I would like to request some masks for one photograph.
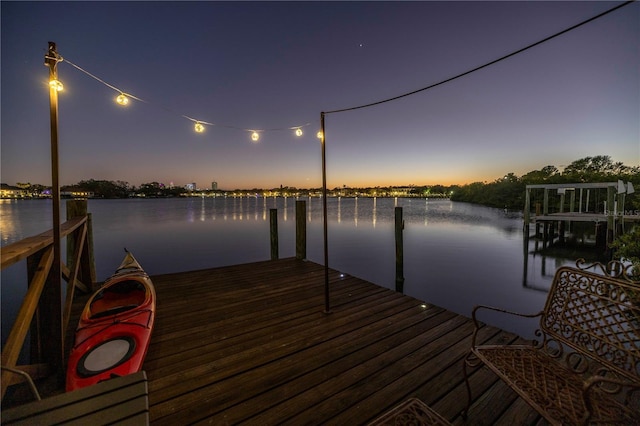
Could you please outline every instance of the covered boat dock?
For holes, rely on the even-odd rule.
[[[640,221],[640,212],[625,210],[625,195],[635,192],[632,183],[617,182],[567,183],[553,184],[535,184],[526,186],[524,213],[524,225],[527,230],[532,222],[535,226],[535,235],[544,235],[545,242],[556,234],[560,241],[564,241],[565,233],[572,231],[572,223],[588,222],[593,224],[592,234],[594,235],[595,246],[603,248],[619,234],[625,231],[625,222]]]

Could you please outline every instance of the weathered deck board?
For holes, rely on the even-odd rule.
[[[541,418],[486,368],[474,371],[471,380],[475,402],[466,421],[459,416],[466,402],[466,390],[462,373],[462,361],[469,349],[472,324],[468,318],[350,276],[330,270],[331,314],[324,314],[324,267],[310,262],[286,259],[151,277],[158,293],[156,324],[144,366],[148,379],[151,423],[155,425],[194,424],[321,424],[338,425],[367,423],[410,397],[421,399],[454,424],[538,424]],[[485,325],[479,333],[479,341],[503,343],[517,340],[515,335]]]
[[[330,271],[332,314],[324,314],[324,267],[313,263],[287,259],[152,277],[158,298],[156,325],[144,367],[149,380],[150,423],[161,425],[201,423],[206,424],[364,424],[411,396],[419,397],[453,423],[464,423],[460,416],[466,399],[461,363],[469,348],[472,325],[469,319],[353,277]],[[535,424],[540,418],[484,368],[471,376],[475,397],[481,410],[471,409],[468,424],[506,424],[514,421]],[[480,334],[482,341],[512,341],[515,336],[491,327],[484,327]]]

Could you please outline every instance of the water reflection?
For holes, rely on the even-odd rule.
[[[376,226],[377,218],[377,197],[375,197],[374,196],[373,201],[372,223],[374,227]]]
[[[520,312],[534,312],[542,307],[555,269],[562,264],[573,264],[575,260],[542,255],[534,250],[535,241],[523,242],[522,217],[496,209],[439,199],[365,198],[329,198],[327,202],[329,227],[329,266],[335,269],[391,289],[395,289],[394,207],[403,206],[405,294],[468,316],[475,304],[497,305]],[[121,261],[122,246],[133,250],[151,275],[214,267],[269,259],[269,209],[278,208],[280,257],[295,256],[295,200],[270,197],[211,198],[128,200],[89,200],[89,209],[93,218],[95,258],[98,280],[104,280]],[[3,245],[48,230],[51,225],[51,204],[49,200],[0,202]],[[308,240],[307,258],[318,263],[324,263],[322,199],[305,198]],[[13,271],[3,271],[2,308],[15,302],[15,287],[27,287],[23,264]],[[522,331],[517,324],[495,324],[517,332]],[[6,325],[4,308],[2,322]]]

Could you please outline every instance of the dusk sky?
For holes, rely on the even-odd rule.
[[[306,188],[321,187],[320,112],[352,107],[389,98],[434,84],[515,51],[616,6],[618,2],[190,2],[1,2],[1,182],[13,185],[19,182],[51,184],[48,69],[43,63],[48,41],[56,42],[60,56],[109,84],[146,102],[133,100],[124,108],[114,101],[119,93],[63,61],[58,66],[59,79],[65,86],[59,97],[60,184],[65,185],[88,179],[122,180],[136,186],[154,181],[181,186],[193,182],[205,189],[215,180],[221,189],[288,186]],[[328,186],[445,185],[492,181],[508,173],[522,175],[550,164],[559,168],[586,156],[606,155],[629,166],[640,165],[640,4],[635,3],[514,57],[438,87],[382,105],[325,116]],[[200,134],[183,115],[209,123]],[[289,128],[303,125],[303,135],[297,138]],[[260,140],[252,143],[250,130],[259,130]]]

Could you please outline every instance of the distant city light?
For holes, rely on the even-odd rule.
[[[55,88],[58,91],[62,91],[63,89],[63,84],[58,80],[54,80],[56,79],[49,81],[49,85],[51,88]]]
[[[64,61],[78,70],[108,87],[119,92],[119,94],[115,99],[118,104],[122,106],[128,105],[131,97],[138,101],[149,103],[151,103],[133,95],[127,94],[114,86],[100,79],[67,59]],[[182,117],[194,122],[194,130],[198,133],[203,133],[205,130],[205,125],[213,125],[212,123],[205,121],[197,121],[194,119],[185,115],[180,114]],[[282,128],[277,129],[261,130],[251,130],[251,138],[253,142],[258,142],[260,138],[260,132],[275,130],[285,130]],[[299,137],[303,135],[302,127],[306,126],[311,123],[306,124],[286,128],[294,131],[295,136]],[[61,82],[57,80],[50,80],[49,85],[59,91],[63,90],[63,86]],[[227,125],[226,127],[245,131],[249,129],[245,129]],[[163,109],[168,110],[168,109],[163,107]]]

